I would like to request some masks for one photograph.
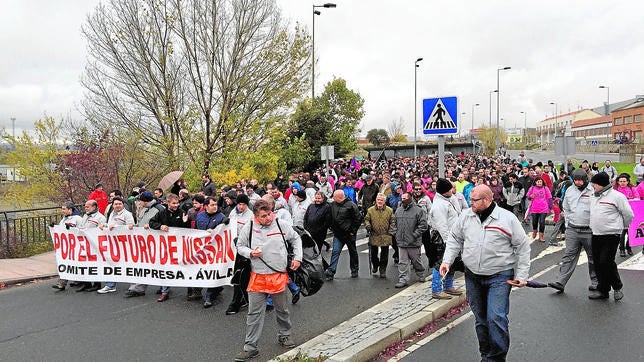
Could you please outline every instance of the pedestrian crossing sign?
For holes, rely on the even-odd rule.
[[[457,110],[457,97],[444,97],[440,98],[423,99],[423,133],[437,135],[454,134],[458,133]]]

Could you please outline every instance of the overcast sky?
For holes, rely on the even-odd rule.
[[[599,84],[609,86],[611,103],[628,99],[644,92],[644,28],[641,23],[644,4],[638,1],[614,1],[578,0],[533,2],[502,0],[470,1],[431,1],[423,0],[383,1],[334,0],[338,8],[331,9],[321,8],[322,15],[316,17],[316,92],[321,92],[324,84],[335,76],[344,78],[350,88],[359,92],[365,100],[366,114],[362,124],[363,134],[371,128],[384,128],[401,117],[406,121],[408,134],[413,135],[414,111],[414,62],[419,56],[424,58],[418,69],[418,134],[422,125],[422,98],[459,96],[459,113],[467,112],[459,122],[462,128],[470,129],[472,106],[476,102],[474,127],[488,121],[490,91],[496,89],[497,68],[512,66],[500,75],[500,116],[507,127],[522,126],[525,111],[529,128],[555,112],[550,102],[556,102],[559,113],[600,106],[607,98],[606,89],[598,89]],[[30,128],[34,121],[46,114],[58,118],[69,115],[77,116],[75,109],[82,98],[83,91],[79,83],[85,59],[85,43],[79,31],[88,13],[98,2],[94,0],[1,0],[0,5],[0,126],[11,128],[11,117],[16,117],[16,129]],[[305,0],[276,0],[286,19],[311,27],[313,3]],[[493,125],[496,121],[496,99],[492,96]]]

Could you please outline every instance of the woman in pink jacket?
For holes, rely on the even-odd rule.
[[[532,216],[532,227],[533,229],[532,238],[535,239],[538,229],[539,235],[539,242],[545,242],[544,236],[545,226],[545,218],[552,210],[552,195],[548,188],[544,187],[544,182],[542,178],[537,176],[534,181],[533,187],[532,185],[525,196],[530,202],[529,212]]]
[[[630,181],[630,175],[626,173],[621,173],[618,177],[615,182],[614,189],[625,195],[628,200],[633,200],[631,199],[639,200],[641,196],[638,190]],[[628,252],[628,255],[633,255],[632,250],[626,237],[628,229],[624,229],[621,235],[619,243],[620,257],[626,257],[626,253]]]

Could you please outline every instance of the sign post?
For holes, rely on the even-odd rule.
[[[438,135],[438,154],[439,176],[445,178],[445,135],[458,133],[458,116],[457,97],[444,97],[440,98],[423,99],[423,134]]]
[[[330,172],[329,165],[329,161],[330,159],[334,159],[334,146],[332,145],[328,145],[326,146],[321,146],[321,160],[325,160],[326,162],[326,170],[327,176],[328,178]]]

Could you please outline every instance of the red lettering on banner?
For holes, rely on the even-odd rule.
[[[195,239],[195,245],[196,257],[200,264],[205,264],[207,260],[207,258],[205,254],[205,248],[208,244],[207,243],[209,238],[207,237],[208,238],[201,240],[203,239],[199,238]],[[197,244],[197,239],[199,242],[199,244]]]
[[[98,235],[98,249],[103,261],[105,261],[106,260],[105,255],[104,255],[107,250],[107,244],[106,246],[107,238],[108,238],[107,235]]]
[[[79,248],[78,255],[78,261],[87,261],[87,259],[85,249],[85,245],[87,245],[83,243],[83,237],[79,235],[78,238],[78,244]]]
[[[232,234],[230,230],[225,230],[224,233],[225,240],[226,254],[227,256],[226,261],[233,260],[235,259],[235,252],[233,251],[232,244]]]
[[[170,264],[174,265],[178,265],[178,260],[176,255],[177,251],[177,240],[176,235],[169,235],[167,239],[168,241],[168,250],[169,254]]]
[[[69,257],[68,261],[69,260],[75,260],[76,239],[74,234],[68,234],[68,249],[67,254]]]
[[[223,246],[224,248],[223,241],[220,235],[215,235],[216,249],[215,262],[218,263],[222,263],[224,260],[224,253]]]
[[[121,259],[119,243],[120,241],[124,246],[126,239],[125,235],[117,235],[117,236],[109,238],[110,244],[110,257],[112,261],[117,262]],[[126,253],[123,254],[127,255]]]
[[[53,242],[55,250],[58,250],[60,247],[60,235],[57,233],[53,233]]]
[[[86,256],[88,261],[97,261],[97,255],[92,253],[92,251],[91,244],[89,239],[84,237],[85,244],[85,248]]]
[[[121,245],[119,248],[119,254],[122,252],[125,263],[129,261],[127,250],[127,246],[131,244],[132,240],[130,235],[119,235],[118,234],[117,239],[119,243],[120,241]]]
[[[144,242],[144,239],[142,235],[134,235],[134,236],[130,243],[130,261],[133,262],[138,262],[139,260],[140,255],[138,251],[137,245]]]
[[[159,260],[160,264],[164,265],[167,263],[169,256],[168,248],[168,244],[166,238],[162,236],[160,237],[159,246]]]
[[[61,234],[60,236],[60,240],[61,246],[60,244],[61,255],[62,259],[66,259],[65,260],[68,258],[69,246],[68,239],[66,234]]]
[[[207,236],[205,240],[205,244],[203,248],[205,253],[207,257],[207,263],[209,264],[213,264],[214,262],[214,256],[216,252],[215,248],[212,244],[212,238],[211,236]]]
[[[147,252],[144,248],[142,251],[142,255],[144,251],[145,251],[145,262],[154,263],[155,263],[156,257],[156,250],[157,242],[153,235],[148,235],[147,238]]]
[[[201,248],[203,244],[203,240],[199,237],[195,237],[192,242],[191,253],[190,257],[192,265],[193,264],[199,264],[200,262],[196,254]]]

